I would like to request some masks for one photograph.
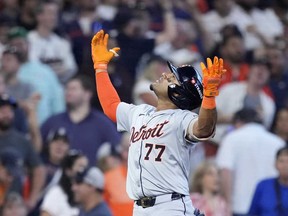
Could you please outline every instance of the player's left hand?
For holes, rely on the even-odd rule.
[[[218,90],[221,80],[222,76],[226,71],[223,67],[223,60],[222,58],[218,59],[219,58],[215,56],[212,63],[212,60],[209,58],[207,58],[207,68],[203,62],[200,63],[203,75],[203,88],[204,96],[211,97],[217,96],[219,94],[219,90]]]
[[[118,56],[117,52],[121,49],[119,47],[115,47],[109,50],[107,48],[108,41],[109,37],[109,34],[104,34],[104,32],[103,30],[99,30],[94,36],[91,42],[91,48],[92,58],[94,65],[94,69],[107,69],[107,65],[114,56]]]

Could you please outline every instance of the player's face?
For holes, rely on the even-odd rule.
[[[172,72],[167,72],[169,73],[163,73],[160,78],[153,83],[151,85],[153,91],[154,91],[158,98],[163,98],[161,97],[168,98],[168,86],[174,84],[178,84],[179,86],[179,83],[175,76]]]

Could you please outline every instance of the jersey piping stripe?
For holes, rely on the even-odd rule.
[[[144,197],[146,196],[144,192],[142,181],[142,168],[141,163],[142,151],[143,141],[142,139],[141,144],[140,149],[141,147],[140,151],[139,160],[140,174],[140,178],[141,190]]]
[[[184,197],[181,197],[182,202],[184,206],[184,215],[186,215],[186,206],[184,201]]]

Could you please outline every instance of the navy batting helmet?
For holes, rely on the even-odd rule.
[[[178,67],[174,66],[171,62],[167,62],[170,69],[173,74],[174,74],[180,85],[174,84],[170,84],[168,87],[168,95],[170,99],[178,108],[188,110],[192,110],[199,107],[201,104],[203,97],[203,93],[202,78],[200,74],[198,73],[194,67],[189,65],[185,65]]]

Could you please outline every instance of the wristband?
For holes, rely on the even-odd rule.
[[[100,69],[107,70],[107,64],[105,63],[96,63],[95,65],[94,63],[94,67],[95,71],[96,69]]]
[[[201,107],[205,109],[212,109],[216,108],[216,104],[215,97],[208,97],[204,96],[203,98]]]

